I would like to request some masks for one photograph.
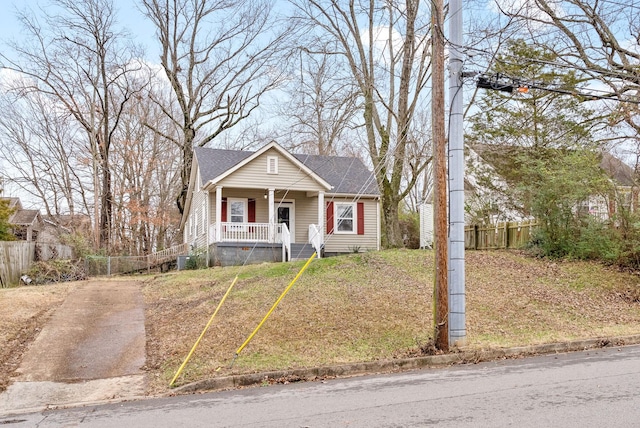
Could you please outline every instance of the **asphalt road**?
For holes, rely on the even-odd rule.
[[[370,376],[321,382],[259,387],[242,390],[155,399],[0,417],[0,425],[11,427],[122,427],[329,427],[635,427],[640,426],[640,345],[555,355],[387,375]]]

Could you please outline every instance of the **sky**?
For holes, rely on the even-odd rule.
[[[151,62],[158,62],[159,49],[155,48],[156,44],[153,25],[140,13],[134,0],[113,0],[117,11],[119,26],[126,28],[138,44],[145,46],[146,52],[145,59]],[[20,36],[23,31],[21,23],[16,19],[16,9],[21,10],[27,8],[37,11],[40,6],[46,7],[51,2],[47,0],[0,0],[0,46],[11,39],[20,42]],[[4,196],[20,196],[23,200],[23,204],[28,208],[36,203],[31,201],[27,194],[16,186],[5,182]],[[0,169],[6,168],[0,160]]]
[[[158,51],[154,46],[156,45],[153,25],[142,14],[137,7],[135,1],[131,0],[113,0],[117,13],[119,26],[126,27],[137,42],[145,46],[147,51],[146,60],[154,61]],[[12,39],[19,41],[22,28],[15,15],[16,8],[20,10],[27,8],[37,11],[39,6],[45,7],[51,3],[47,0],[0,0],[0,41],[6,41]]]

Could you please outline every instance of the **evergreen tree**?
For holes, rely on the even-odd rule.
[[[593,148],[591,129],[595,120],[593,112],[585,107],[581,98],[566,93],[574,91],[583,79],[576,71],[558,70],[548,64],[556,60],[555,55],[547,51],[527,45],[523,40],[514,40],[506,44],[506,53],[498,56],[496,62],[489,72],[508,80],[520,81],[524,86],[531,85],[525,93],[516,92],[509,93],[493,90],[484,90],[478,104],[478,113],[471,118],[472,131],[468,138],[471,144],[489,144],[537,149],[542,148]]]
[[[11,226],[9,222],[9,219],[13,212],[13,210],[9,208],[9,201],[5,199],[0,199],[0,241],[14,240],[13,234],[11,232]]]
[[[592,129],[596,119],[594,113],[584,106],[583,100],[571,94],[582,79],[575,71],[555,70],[549,65],[557,58],[549,51],[529,46],[520,39],[507,44],[507,53],[499,56],[492,71],[503,79],[518,81],[531,84],[527,93],[509,93],[493,90],[485,90],[478,103],[479,112],[471,120],[471,131],[467,138],[468,143],[491,168],[481,169],[483,162],[476,162],[474,173],[479,184],[489,190],[472,197],[468,204],[470,211],[478,217],[509,220],[505,212],[517,212],[535,217],[539,222],[538,244],[545,254],[562,256],[572,252],[580,238],[581,229],[585,224],[585,217],[579,208],[590,198],[599,195],[608,195],[612,187],[599,165],[601,148],[592,136]],[[490,176],[498,174],[501,180]]]

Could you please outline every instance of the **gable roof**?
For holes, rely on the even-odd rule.
[[[289,160],[292,164],[298,164],[301,170],[323,186],[328,190],[330,190],[331,186],[319,176],[302,164],[302,166],[293,156],[274,141],[271,142],[257,151],[253,152],[248,152],[251,154],[228,169],[221,174],[211,179],[216,182],[227,177],[247,164],[269,150],[273,149]],[[207,183],[209,180],[203,180],[203,183]]]
[[[615,181],[620,185],[625,186],[636,186],[635,174],[633,168],[632,168],[621,160],[611,154],[604,152],[601,157],[600,167]]]
[[[218,180],[228,175],[271,148],[275,148],[292,161],[301,165],[321,183],[331,189],[330,193],[343,194],[353,194],[380,195],[374,174],[357,158],[349,157],[296,154],[292,155],[275,143],[271,143],[257,151],[247,151],[205,148],[199,147],[194,149],[194,154],[197,159],[203,184],[213,180]]]
[[[350,194],[379,195],[379,189],[374,174],[364,165],[360,159],[353,157],[298,154],[293,154],[298,160],[322,177],[333,187],[330,193],[341,194]]]
[[[203,183],[213,180],[239,164],[243,161],[251,156],[254,152],[250,151],[231,150],[206,148],[202,147],[198,147],[194,149],[194,156],[197,158],[200,171],[200,175]]]
[[[25,226],[29,226],[35,224],[37,219],[40,215],[40,210],[28,210],[20,209],[15,212],[9,220],[9,223],[16,225]]]

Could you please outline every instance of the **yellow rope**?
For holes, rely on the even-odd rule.
[[[219,303],[216,309],[209,320],[201,334],[191,349],[191,350],[180,367],[171,381],[169,386],[173,386],[175,381],[181,373],[187,363],[206,332],[213,320],[219,310],[229,294],[238,279],[238,276],[236,276],[225,294]]]
[[[246,340],[238,349],[235,354],[233,362],[238,355],[250,341],[275,309],[280,302],[294,284],[306,269],[316,255],[315,251],[312,256],[308,260],[292,281],[287,287],[276,301],[271,308],[251,334]]]

